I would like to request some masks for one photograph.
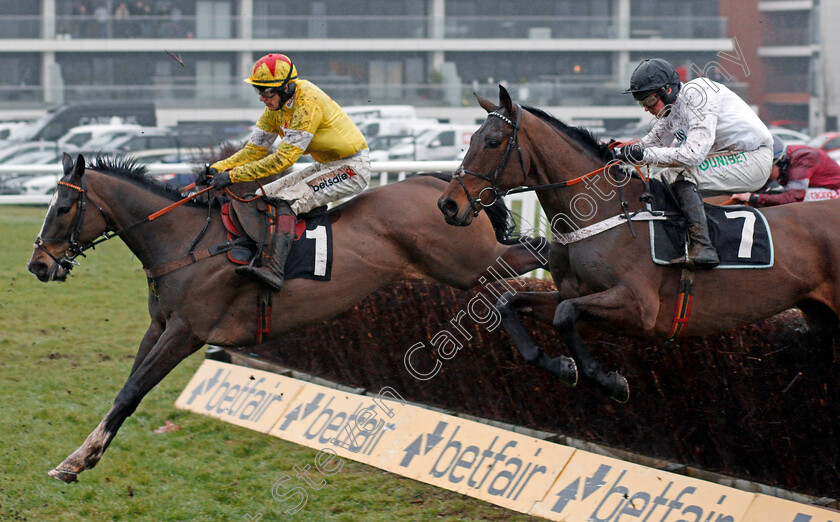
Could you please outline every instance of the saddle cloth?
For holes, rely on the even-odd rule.
[[[739,205],[720,206],[708,204],[704,204],[711,241],[717,250],[721,261],[715,269],[753,268],[771,268],[774,262],[774,252],[771,233],[766,220],[759,211],[751,207]],[[651,242],[651,252],[654,263],[668,265],[670,260],[684,255],[687,243],[686,219],[681,215],[678,205],[663,183],[656,179],[650,179],[653,202],[648,204],[648,209],[665,211],[670,219],[649,222]]]
[[[333,246],[330,214],[323,208],[318,208],[308,213],[298,216],[296,227],[296,237],[285,264],[285,280],[300,278],[325,281],[330,281],[333,255]],[[228,259],[235,264],[248,264],[257,252],[258,244],[242,232],[235,216],[231,216],[230,203],[224,203],[222,207],[222,219],[226,229],[228,242],[237,244],[228,251]]]

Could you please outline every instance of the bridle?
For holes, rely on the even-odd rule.
[[[475,217],[477,217],[482,207],[492,206],[498,199],[506,195],[499,187],[499,179],[506,168],[515,147],[519,156],[519,161],[523,174],[527,175],[521,148],[518,141],[518,134],[521,122],[522,109],[517,103],[516,108],[516,122],[496,111],[489,113],[488,117],[493,116],[498,118],[512,127],[513,131],[509,139],[504,153],[491,176],[484,175],[465,169],[462,163],[452,176],[458,180],[464,191]],[[485,180],[491,185],[482,189],[476,198],[472,197],[463,180],[463,173]],[[491,190],[494,196],[493,201],[489,204],[482,203],[482,196],[485,190]]]
[[[482,207],[492,206],[500,198],[512,194],[549,189],[562,188],[574,185],[600,173],[606,173],[619,162],[613,161],[593,171],[575,178],[558,182],[530,187],[513,188],[503,192],[499,186],[499,180],[507,165],[514,148],[518,151],[520,165],[523,172],[527,178],[522,152],[518,139],[518,135],[521,125],[522,106],[515,104],[517,117],[515,123],[509,118],[501,114],[497,110],[488,114],[488,117],[495,116],[511,126],[513,130],[503,156],[497,165],[492,176],[483,175],[464,168],[463,162],[452,176],[457,179],[463,189],[475,217],[477,217]],[[463,180],[463,173],[485,180],[491,185],[482,189],[476,198],[472,197]],[[486,190],[492,191],[494,198],[490,204],[481,203],[482,195]],[[619,192],[623,211],[627,214],[627,204],[619,185]],[[648,180],[637,165],[632,165],[644,184]]]
[[[64,181],[58,181],[58,185],[68,187],[78,192],[77,210],[69,239],[59,238],[44,238],[39,235],[35,241],[35,246],[42,251],[58,265],[68,270],[79,263],[74,259],[80,255],[84,257],[83,252],[112,237],[117,234],[107,232],[114,229],[113,224],[101,206],[87,196],[86,185],[86,178],[82,177],[80,186]],[[97,207],[106,222],[106,229],[103,235],[91,241],[81,244],[80,237],[84,222],[85,212],[89,198],[92,204]],[[60,243],[69,241],[70,247],[60,258],[56,258],[45,246],[48,243]]]
[[[57,238],[44,238],[39,235],[35,241],[35,246],[42,251],[58,265],[69,271],[75,265],[79,264],[75,259],[79,256],[85,257],[84,252],[103,242],[118,236],[142,224],[152,221],[179,206],[212,189],[210,186],[172,204],[124,228],[117,230],[114,224],[100,205],[87,195],[86,184],[86,177],[82,176],[80,186],[64,181],[58,181],[58,185],[74,189],[78,194],[77,210],[69,239]],[[97,208],[105,221],[106,227],[102,234],[82,244],[80,239],[88,200]],[[69,242],[70,246],[62,256],[57,258],[44,246],[48,243],[61,243]]]

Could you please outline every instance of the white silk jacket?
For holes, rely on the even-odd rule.
[[[773,138],[767,127],[741,98],[724,85],[702,77],[683,84],[678,97],[672,106],[669,114],[657,120],[650,132],[640,140],[645,147],[643,163],[666,167],[694,167],[700,165],[709,154],[721,152],[750,152],[764,145],[772,148]]]

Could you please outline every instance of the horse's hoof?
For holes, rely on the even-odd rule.
[[[609,372],[608,376],[612,382],[609,386],[611,390],[610,398],[622,404],[628,402],[630,394],[629,385],[626,379],[621,375],[616,372]]]
[[[66,471],[56,468],[48,472],[48,475],[53,478],[60,480],[66,483],[71,483],[77,481],[78,473],[70,471]]]
[[[548,361],[548,370],[562,382],[571,387],[575,387],[578,381],[578,373],[576,364],[574,359],[564,356],[559,356]]]

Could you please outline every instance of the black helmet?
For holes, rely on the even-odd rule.
[[[672,104],[676,100],[681,84],[680,76],[671,64],[665,60],[657,58],[643,60],[636,68],[631,75],[630,88],[623,93],[632,93],[636,100],[641,100],[653,93],[658,93],[666,105]],[[673,87],[670,95],[665,92],[668,86]]]

